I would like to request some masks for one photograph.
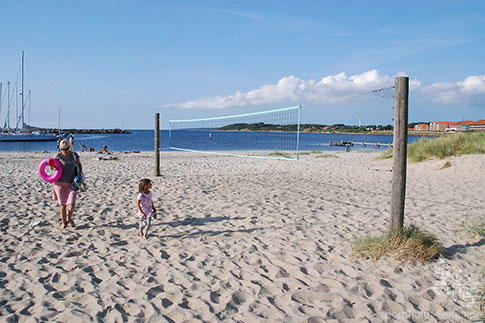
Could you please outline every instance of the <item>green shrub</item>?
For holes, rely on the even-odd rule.
[[[274,157],[290,158],[290,156],[288,154],[276,151],[271,153],[270,152],[269,156]]]
[[[316,155],[315,158],[339,158],[338,156],[330,154],[323,154],[319,155]]]
[[[441,246],[436,237],[426,232],[422,231],[412,224],[411,226],[403,228],[401,232],[396,234],[388,233],[378,237],[366,237],[355,241],[353,247],[354,254],[359,257],[371,259],[375,261],[384,256],[392,254],[399,260],[405,261],[410,260],[430,261],[440,256],[441,250]]]
[[[304,155],[319,154],[323,153],[323,151],[312,150],[310,151],[304,151],[299,153],[300,155]]]
[[[409,162],[419,162],[431,159],[443,159],[452,156],[460,156],[464,154],[485,154],[485,133],[458,133],[452,134],[444,135],[436,139],[423,139],[408,145],[407,150],[407,155]],[[393,154],[392,148],[386,151],[386,152],[378,158],[380,159],[392,158]]]
[[[473,235],[475,236],[479,236],[483,238],[485,238],[485,215],[479,219],[473,222],[468,226],[467,231]]]

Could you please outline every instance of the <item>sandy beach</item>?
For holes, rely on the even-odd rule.
[[[57,204],[52,199],[51,184],[41,180],[37,173],[38,162],[54,153],[0,153],[0,321],[48,322],[132,322],[266,322],[463,322],[474,318],[478,304],[474,301],[473,290],[477,288],[485,267],[485,241],[466,233],[466,223],[484,215],[485,155],[471,155],[408,165],[405,224],[413,223],[437,236],[445,249],[444,257],[428,264],[414,262],[402,264],[392,258],[374,261],[353,257],[351,248],[354,239],[368,235],[379,235],[387,230],[389,221],[392,160],[374,160],[375,152],[328,152],[302,155],[300,161],[268,160],[165,151],[161,155],[161,177],[154,177],[154,152],[125,154],[115,153],[112,160],[100,160],[96,154],[82,152],[80,156],[84,169],[88,191],[79,195],[74,218],[77,227],[61,230]],[[154,203],[161,213],[151,227],[147,241],[140,238],[137,226],[136,198],[138,181],[144,177],[152,178]],[[447,160],[451,167],[442,168]]]

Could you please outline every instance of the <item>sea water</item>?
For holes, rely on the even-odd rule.
[[[84,144],[88,149],[93,148],[96,152],[106,145],[109,151],[119,152],[132,151],[154,151],[154,130],[129,130],[130,134],[74,134],[74,143],[76,152],[81,150],[80,143]],[[346,147],[336,146],[330,145],[330,142],[357,142],[380,143],[380,148],[370,144],[363,148],[357,144],[351,147],[351,150],[384,150],[388,149],[388,144],[392,143],[393,137],[380,135],[350,134],[310,133],[300,133],[299,148],[300,151],[318,150],[331,151],[345,151]],[[248,140],[251,136],[251,132],[221,132],[216,133],[222,139],[211,143],[211,150],[228,150],[233,151],[242,150],[246,150]],[[0,142],[0,152],[43,152],[41,151],[53,152],[57,151],[57,142],[53,141],[49,142]],[[160,147],[161,151],[169,151],[169,135],[168,130],[160,130]],[[411,143],[421,138],[410,136],[407,143]],[[193,147],[194,150],[203,149],[206,147]]]

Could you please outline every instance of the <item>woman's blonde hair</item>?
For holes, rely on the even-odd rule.
[[[138,189],[138,193],[144,193],[148,191],[148,186],[151,182],[151,180],[147,178],[144,178],[140,180]]]

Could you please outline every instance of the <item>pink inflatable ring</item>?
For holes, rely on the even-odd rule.
[[[38,166],[38,172],[41,178],[46,181],[49,182],[54,182],[58,181],[62,174],[62,168],[60,163],[57,159],[51,158],[46,158],[41,161]],[[56,169],[53,175],[49,176],[45,171],[47,167],[55,167]]]

